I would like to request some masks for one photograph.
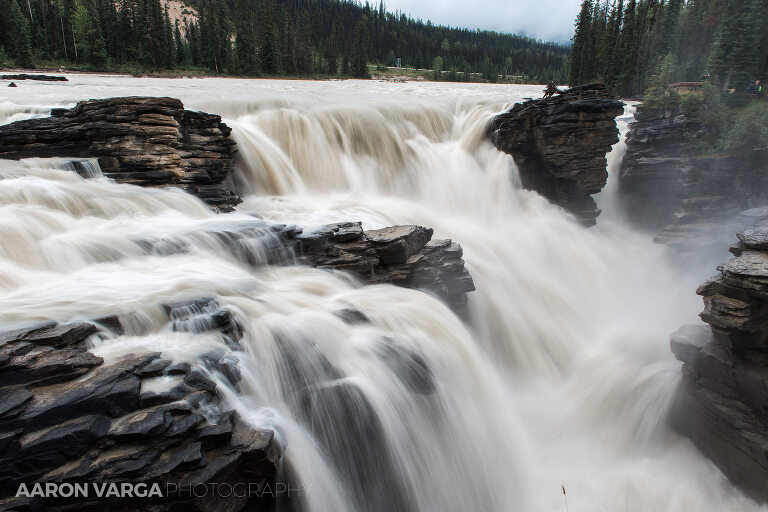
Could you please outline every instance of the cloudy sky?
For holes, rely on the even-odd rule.
[[[575,19],[582,0],[385,0],[385,5],[388,11],[400,10],[417,18],[425,20],[430,19],[437,24],[474,28],[488,29],[505,32],[525,34],[531,37],[547,40],[566,41],[572,37]],[[371,3],[378,4],[378,0]]]

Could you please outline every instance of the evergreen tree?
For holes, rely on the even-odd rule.
[[[256,46],[255,15],[253,7],[252,0],[237,0],[236,5],[236,10],[238,13],[235,23],[235,51],[238,74],[250,76],[256,76],[260,74],[260,65]]]
[[[280,69],[280,63],[278,45],[276,35],[276,28],[272,0],[261,0],[259,12],[259,54],[262,70],[268,74],[277,74]]]
[[[9,3],[8,9],[3,9],[7,14],[6,28],[8,36],[7,40],[8,52],[10,56],[21,67],[32,67],[32,38],[29,21],[24,15],[18,0],[7,0]]]
[[[583,60],[588,42],[591,19],[590,20],[592,4],[591,0],[583,0],[580,11],[575,24],[575,32],[573,37],[571,66],[569,78],[570,85],[577,85],[581,83],[581,77],[583,73]]]
[[[91,64],[99,68],[103,68],[106,63],[107,54],[106,49],[106,43],[101,28],[101,24],[92,2],[87,0],[88,5],[81,0],[75,1],[75,8],[72,25],[77,42],[77,50],[83,61]]]
[[[369,36],[367,28],[364,22],[361,20],[357,25],[355,29],[354,39],[353,54],[351,65],[352,66],[351,73],[355,78],[369,78],[367,63],[366,51],[369,41]]]

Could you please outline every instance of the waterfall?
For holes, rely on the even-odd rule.
[[[147,189],[114,183],[95,172],[89,180],[68,169],[67,160],[31,159],[0,164],[0,328],[10,328],[41,319],[93,319],[116,313],[129,320],[124,335],[94,341],[93,352],[109,361],[135,352],[160,351],[177,362],[203,362],[210,353],[237,361],[243,379],[234,386],[222,373],[212,373],[229,404],[255,425],[273,428],[284,451],[283,478],[309,489],[290,509],[308,511],[563,511],[562,485],[566,487],[571,511],[642,511],[755,510],[689,442],[674,435],[665,424],[666,411],[679,377],[679,367],[668,350],[668,333],[695,316],[701,306],[693,291],[702,276],[683,273],[663,249],[622,223],[612,177],[599,202],[608,215],[590,230],[535,193],[519,188],[514,161],[491,146],[485,135],[488,118],[526,96],[539,96],[541,87],[470,84],[216,80],[170,80],[77,76],[50,104],[69,105],[82,98],[138,93],[179,96],[189,108],[224,114],[239,148],[235,180],[245,200],[233,214],[214,215],[201,201],[176,189]],[[364,286],[349,275],[290,265],[291,254],[281,254],[282,266],[268,265],[275,242],[261,220],[311,227],[338,221],[361,220],[366,230],[396,224],[420,224],[460,243],[478,291],[471,293],[466,323],[429,294],[387,285]],[[221,334],[178,332],[162,313],[163,303],[211,296],[242,325],[244,336],[235,347]],[[16,98],[20,106],[35,104],[33,83]],[[622,147],[620,142],[609,157],[612,175]],[[237,251],[216,234],[232,233]]]

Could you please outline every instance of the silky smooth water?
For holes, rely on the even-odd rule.
[[[177,190],[153,190],[117,184],[98,176],[87,180],[68,170],[66,160],[0,161],[0,327],[8,328],[43,318],[66,320],[120,314],[128,320],[125,336],[93,340],[94,351],[111,361],[130,352],[161,350],[168,357],[193,362],[212,352],[238,358],[244,379],[236,389],[218,379],[227,400],[255,425],[274,428],[285,449],[285,473],[311,489],[303,506],[308,511],[563,511],[565,485],[570,511],[749,511],[761,508],[741,495],[690,443],[669,430],[664,420],[681,372],[668,347],[669,334],[681,324],[695,322],[702,304],[693,292],[708,270],[678,268],[669,253],[624,224],[614,182],[624,143],[609,154],[609,184],[597,199],[604,211],[596,228],[586,229],[537,194],[520,189],[513,159],[493,149],[485,134],[488,118],[526,97],[539,97],[542,87],[475,84],[281,81],[210,79],[158,79],[73,75],[67,83],[23,83],[0,96],[0,123],[47,114],[52,106],[70,106],[80,99],[127,95],[166,95],[182,98],[186,107],[221,114],[232,128],[238,148],[235,182],[245,200],[235,213],[215,216],[198,200]],[[386,285],[363,286],[349,275],[288,265],[254,267],[244,263],[212,234],[254,222],[252,213],[274,222],[314,226],[337,221],[361,220],[366,229],[411,222],[435,228],[435,236],[459,241],[478,290],[470,295],[468,323],[426,293]],[[171,332],[161,304],[212,294],[240,320],[245,331],[241,350],[228,347],[219,335]],[[434,393],[425,393],[400,373],[402,360],[430,369]],[[148,253],[136,241],[147,239],[185,242],[186,253]],[[267,236],[242,243],[254,262],[264,262]],[[371,321],[349,326],[334,313],[354,306]],[[618,123],[625,133],[631,106]]]

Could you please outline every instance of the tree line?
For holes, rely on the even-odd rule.
[[[667,74],[672,81],[697,81],[707,77],[722,89],[744,92],[753,80],[765,80],[768,67],[768,0],[584,0],[575,24],[569,82],[575,85],[598,79],[606,82],[609,87],[619,94],[630,95],[644,92],[655,74]]]
[[[570,48],[566,45],[539,41],[523,36],[440,26],[387,10],[382,2],[377,6],[346,0],[191,0],[189,4],[199,15],[189,24],[170,21],[167,7],[159,0],[0,0],[0,59],[22,67],[67,63],[98,70],[132,67],[143,70],[194,69],[244,76],[368,76],[368,63],[395,67],[398,57],[403,67],[437,69],[436,78],[444,77],[442,71],[454,79],[471,79],[479,72],[486,80],[495,81],[499,75],[519,75],[535,81],[566,81],[569,65]]]

